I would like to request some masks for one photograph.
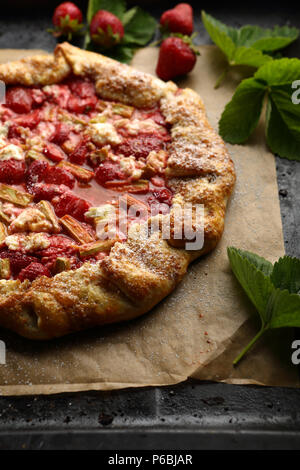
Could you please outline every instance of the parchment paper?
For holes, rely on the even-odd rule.
[[[273,261],[283,254],[284,250],[274,158],[265,145],[262,125],[246,146],[228,146],[236,165],[237,184],[228,208],[223,239],[213,253],[193,263],[180,286],[151,312],[136,320],[126,323],[86,331],[46,343],[32,342],[0,329],[0,338],[6,343],[6,365],[0,365],[0,393],[4,395],[43,394],[85,390],[104,390],[155,385],[168,385],[183,381],[189,377],[232,383],[251,383],[294,387],[299,386],[297,371],[290,361],[292,336],[292,330],[278,331],[261,340],[235,370],[231,364],[234,357],[257,331],[258,325],[254,310],[231,272],[226,253],[226,246],[232,245],[258,253]],[[187,86],[196,90],[204,100],[210,120],[215,127],[225,104],[229,101],[237,83],[237,77],[229,76],[220,89],[214,91],[213,86],[225,64],[222,54],[214,46],[203,46],[194,71],[178,84],[183,87]],[[148,48],[137,52],[132,66],[154,74],[158,50]],[[5,51],[0,52],[0,61],[4,62],[24,55],[24,51]]]

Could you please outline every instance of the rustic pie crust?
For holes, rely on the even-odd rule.
[[[158,224],[158,231],[149,236],[141,234],[142,225],[136,222],[131,225],[126,241],[115,243],[108,256],[96,263],[84,262],[80,268],[61,272],[52,277],[41,276],[34,280],[0,279],[0,325],[30,339],[43,340],[61,336],[95,326],[132,319],[148,311],[173,290],[183,277],[191,261],[213,249],[222,236],[226,204],[234,185],[235,175],[233,163],[222,140],[208,123],[202,99],[191,89],[179,90],[173,82],[165,83],[156,78],[103,56],[76,48],[65,42],[57,46],[53,55],[40,55],[9,63],[0,65],[0,77],[7,85],[42,86],[59,83],[71,75],[89,78],[95,84],[97,95],[104,100],[113,100],[137,108],[150,108],[158,105],[171,133],[171,141],[168,146],[168,158],[165,173],[169,187],[174,193],[173,202],[168,215],[156,217],[170,217],[171,223],[170,239],[160,237],[161,224]],[[199,251],[185,250],[185,240],[174,239],[174,226],[173,207],[175,203],[182,206],[186,203],[194,205],[203,204],[205,208],[204,233],[204,245]]]

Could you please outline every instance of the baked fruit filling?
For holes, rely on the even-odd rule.
[[[168,189],[164,175],[167,163],[170,135],[165,121],[158,107],[150,109],[136,109],[125,104],[100,99],[96,94],[94,84],[89,80],[71,76],[62,83],[40,87],[11,86],[7,88],[6,104],[0,106],[0,279],[32,280],[43,275],[50,277],[62,271],[79,268],[85,261],[96,262],[107,256],[114,242],[126,240],[126,232],[122,231],[120,203],[125,202],[126,212],[121,214],[128,224],[157,213],[167,211],[172,202],[172,192]],[[113,228],[109,225],[113,213],[117,218],[118,223]],[[130,211],[133,206],[136,210]]]

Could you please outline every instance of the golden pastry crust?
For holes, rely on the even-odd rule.
[[[64,42],[56,48],[53,55],[45,54],[6,64],[0,65],[0,77],[6,84],[43,85],[60,82],[71,73],[88,77],[94,81],[98,94],[105,99],[112,99],[137,107],[151,107],[158,103],[171,131],[172,141],[170,146],[167,170],[168,184],[175,193],[170,214],[166,216],[157,216],[157,230],[150,236],[147,230],[153,218],[142,224],[133,224],[129,231],[127,241],[123,243],[116,243],[108,256],[96,264],[86,262],[80,269],[63,272],[51,278],[43,276],[32,282],[15,280],[0,280],[0,325],[30,339],[49,339],[91,327],[130,319],[145,313],[172,291],[183,277],[190,262],[197,257],[213,249],[221,237],[223,232],[226,203],[234,185],[235,175],[234,167],[222,140],[208,123],[202,99],[192,89],[179,90],[173,82],[165,83],[154,77],[98,54],[81,50]],[[174,234],[174,209],[177,204],[182,207],[189,202],[193,209],[193,227],[197,229],[197,222],[194,218],[194,209],[197,204],[204,204],[204,246],[196,251],[186,251],[185,240],[177,240]],[[171,227],[169,239],[162,239],[161,223],[168,218]]]

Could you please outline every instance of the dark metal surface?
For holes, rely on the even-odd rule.
[[[190,381],[177,386],[105,392],[96,392],[30,397],[0,397],[0,449],[213,449],[217,448],[234,449],[300,449],[300,390],[243,386],[194,382]],[[51,51],[55,45],[55,40],[44,31],[50,26],[50,13],[46,10],[17,13],[2,13],[0,20],[0,48],[41,48]],[[300,163],[276,159],[285,244],[287,253],[294,256],[300,256],[299,241],[300,214],[298,209],[300,201],[299,183],[300,179]],[[290,23],[296,26],[300,25],[300,11],[287,3],[283,6],[273,2],[271,9],[253,4],[238,10],[226,2],[226,7],[214,8],[202,2],[201,7],[225,22],[234,26],[251,23],[267,26]],[[200,9],[195,3],[196,15],[196,29],[199,33],[197,40],[198,44],[211,42],[200,21]],[[299,41],[289,48],[288,55],[299,56],[300,45]],[[147,8],[158,18],[166,7],[165,2],[162,8]]]

